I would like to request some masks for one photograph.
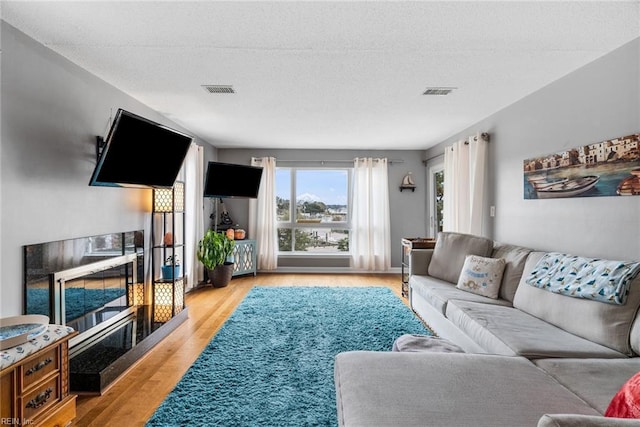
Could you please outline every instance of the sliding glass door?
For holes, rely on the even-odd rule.
[[[435,237],[438,232],[442,231],[443,223],[444,182],[444,163],[440,162],[429,167],[428,170],[428,188],[429,186],[428,203],[429,221],[428,228],[430,232],[430,236]]]

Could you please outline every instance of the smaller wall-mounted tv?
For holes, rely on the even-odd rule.
[[[204,197],[233,198],[257,198],[263,169],[262,167],[248,166],[244,165],[216,162],[209,162],[206,174],[204,190]]]
[[[169,188],[173,186],[192,142],[192,137],[122,109],[118,109],[95,169],[92,175],[89,185],[96,186],[155,188]]]

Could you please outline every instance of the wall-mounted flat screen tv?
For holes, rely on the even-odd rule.
[[[192,137],[122,109],[118,109],[89,184],[93,186],[135,187],[148,188],[168,188],[172,187],[181,168],[192,141]]]
[[[204,197],[235,198],[257,198],[263,169],[262,167],[250,166],[217,162],[209,162],[207,168],[204,190]]]

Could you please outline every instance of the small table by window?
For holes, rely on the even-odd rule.
[[[257,257],[256,240],[245,239],[247,240],[236,240],[233,252],[234,262],[234,267],[233,276],[248,274],[252,274],[256,277],[257,267]]]
[[[402,238],[402,256],[401,258],[402,262],[401,269],[402,287],[401,289],[403,297],[408,297],[409,291],[410,254],[412,249],[433,249],[435,246],[435,239],[429,238]]]

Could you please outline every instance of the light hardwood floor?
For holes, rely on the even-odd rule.
[[[259,274],[255,277],[247,276],[234,278],[226,288],[203,287],[189,292],[186,298],[189,314],[188,319],[115,382],[111,386],[102,396],[79,396],[77,402],[77,416],[73,426],[143,426],[237,306],[253,286],[375,286],[388,287],[407,304],[407,300],[401,297],[401,279],[399,274]]]

